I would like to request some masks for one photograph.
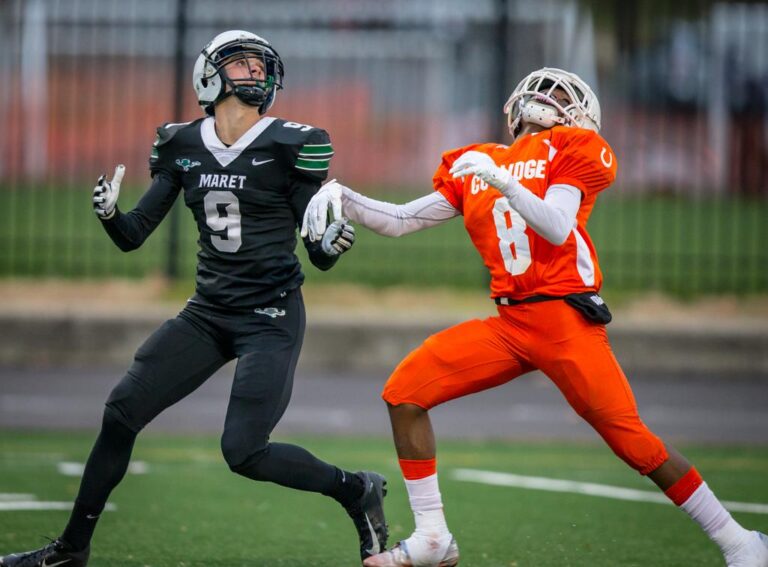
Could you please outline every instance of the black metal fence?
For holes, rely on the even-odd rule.
[[[280,2],[243,0],[5,0],[0,11],[0,276],[88,277],[139,276],[157,272],[188,279],[194,271],[196,230],[180,204],[143,249],[124,256],[111,244],[90,211],[90,191],[97,176],[124,162],[128,167],[120,207],[129,209],[149,182],[146,162],[157,124],[199,117],[191,86],[192,64],[202,46],[221,30],[245,28],[267,37],[286,60],[286,81],[272,113],[329,130],[336,150],[330,175],[368,194],[400,201],[426,193],[442,150],[478,141],[507,141],[502,102],[523,74],[545,65],[573,69],[595,87],[603,106],[603,133],[619,158],[619,180],[599,200],[589,226],[610,289],[658,289],[683,294],[722,292],[751,293],[768,291],[768,3],[632,0],[525,0],[284,0]],[[487,276],[458,219],[442,227],[393,241],[361,231],[359,246],[335,269],[319,276],[309,269],[309,281],[342,279],[378,285],[482,285]]]

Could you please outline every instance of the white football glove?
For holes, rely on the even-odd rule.
[[[342,254],[350,249],[353,245],[355,241],[355,228],[349,223],[347,219],[342,218],[331,223],[325,232],[322,237],[321,245],[324,252],[330,256],[336,256]]]
[[[310,201],[304,213],[301,231],[300,234],[302,238],[308,236],[311,242],[317,241],[323,239],[328,222],[328,213],[330,208],[334,221],[342,220],[342,194],[343,186],[333,179],[322,186]]]
[[[101,220],[107,220],[113,217],[115,213],[116,204],[118,199],[120,186],[125,172],[125,166],[121,164],[115,168],[113,177],[111,181],[106,181],[106,173],[100,176],[93,190],[93,195],[92,199],[94,212]]]
[[[497,166],[491,157],[485,153],[474,151],[467,151],[456,160],[449,172],[456,178],[473,175],[505,193],[512,179],[511,173],[505,168]]]

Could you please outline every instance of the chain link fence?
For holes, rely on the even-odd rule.
[[[114,247],[90,211],[90,191],[97,176],[124,162],[128,168],[120,208],[130,209],[149,182],[147,161],[157,125],[200,117],[191,85],[192,64],[203,45],[223,29],[244,28],[269,38],[286,62],[285,86],[271,114],[328,129],[336,150],[330,175],[374,197],[402,201],[427,193],[442,150],[480,141],[508,142],[502,104],[521,76],[543,65],[572,69],[593,85],[603,105],[603,133],[619,158],[619,180],[599,200],[589,225],[610,290],[660,290],[683,295],[706,293],[765,293],[768,283],[768,3],[634,0],[472,0],[285,0],[281,2],[233,0],[5,0],[0,7],[0,277],[56,277],[79,278],[138,277],[159,273],[190,280],[194,272],[197,230],[181,202],[141,250],[125,255]],[[488,277],[459,219],[437,228],[392,241],[361,230],[358,245],[335,269],[322,275],[307,267],[309,282],[346,280],[375,285],[482,286]]]

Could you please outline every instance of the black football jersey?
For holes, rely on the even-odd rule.
[[[158,129],[149,162],[153,183],[135,209],[126,214],[118,213],[104,224],[109,234],[122,249],[131,249],[141,244],[167,213],[180,191],[199,228],[199,244],[195,302],[236,309],[263,305],[302,284],[304,277],[295,253],[296,231],[308,203],[326,177],[333,151],[328,134],[322,129],[265,116],[231,146],[225,146],[216,135],[213,116],[189,123],[166,124]],[[323,254],[318,244],[305,242],[313,263],[322,269],[328,269],[336,260]]]

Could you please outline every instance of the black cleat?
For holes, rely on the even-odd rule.
[[[386,486],[387,482],[383,476],[374,472],[363,471],[356,473],[363,481],[365,488],[363,494],[357,502],[345,508],[354,523],[359,536],[361,560],[385,551],[387,545],[388,531],[383,506],[383,499],[387,492]]]
[[[32,551],[9,555],[0,558],[0,567],[85,567],[88,562],[90,548],[77,552],[73,550],[64,542],[57,539],[40,549]]]

